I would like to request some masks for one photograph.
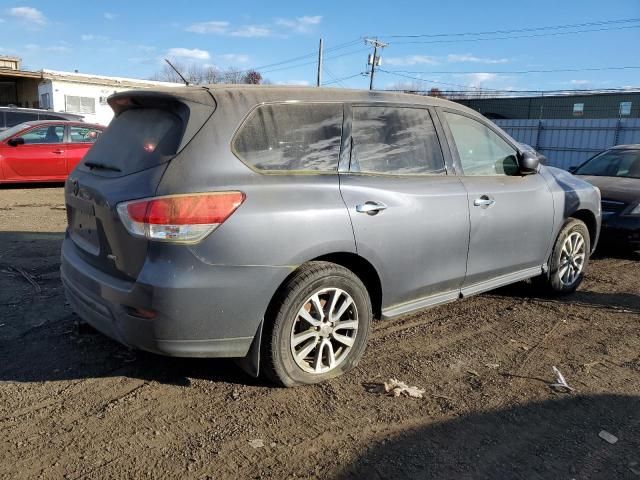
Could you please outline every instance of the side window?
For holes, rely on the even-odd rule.
[[[33,129],[20,136],[24,139],[25,144],[54,144],[63,142],[64,131],[64,127],[52,125],[50,126],[45,126]]]
[[[308,171],[331,172],[337,171],[342,130],[343,108],[341,104],[274,104],[261,106],[254,110],[234,138],[233,145],[234,150],[241,159],[250,166],[259,170],[288,172],[295,171]]]
[[[465,116],[448,112],[444,112],[452,133],[465,176],[481,176],[514,175],[518,174],[517,151],[488,127],[477,121]]]
[[[100,130],[96,129],[78,126],[71,126],[70,129],[70,143],[92,143],[96,142],[99,136],[102,132]]]
[[[403,175],[418,174],[439,175],[446,174],[444,159],[429,111],[425,109],[378,106],[370,107],[353,107],[351,170],[366,173],[374,173]]]

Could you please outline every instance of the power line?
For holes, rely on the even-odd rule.
[[[240,70],[241,73],[246,72],[253,70],[259,71],[262,73],[263,70],[268,68],[275,67],[302,60],[309,58],[314,58],[317,54],[317,49],[316,51],[273,63],[249,68],[248,69]],[[325,54],[331,52],[347,48],[361,42],[363,40],[359,38],[328,48],[324,49]]]
[[[398,70],[388,71],[389,72],[409,74],[473,74],[480,73],[503,74],[518,74],[541,73],[581,72],[590,71],[626,70],[624,69],[640,69],[640,66],[619,66],[617,67],[597,67],[577,68],[555,69],[522,70],[510,71],[487,71],[489,70],[474,71],[418,71]]]
[[[362,72],[358,72],[358,73],[352,75],[339,78],[332,80],[334,81],[326,82],[325,81],[324,86],[334,84],[339,84],[346,88],[346,87],[342,82],[356,77],[360,77],[364,74]],[[330,76],[333,78],[332,74]]]
[[[472,32],[428,34],[408,34],[386,35],[380,35],[389,38],[418,38],[422,37],[431,38],[440,37],[463,36],[488,35],[505,34],[546,30],[551,30],[573,28],[581,28],[593,26],[627,23],[632,23],[640,21],[640,18],[630,18],[626,19],[622,19],[582,23],[548,26],[524,28],[520,29],[502,30]]]
[[[508,36],[484,38],[459,39],[451,40],[409,41],[393,42],[393,45],[408,44],[431,44],[475,42],[486,41],[516,39],[540,37],[546,37],[576,34],[594,32],[618,30],[633,29],[640,28],[640,25],[634,25],[630,26],[614,27],[609,28],[589,29],[580,30],[565,32],[558,32],[524,35]]]
[[[415,77],[381,69],[379,71],[389,74],[421,82],[431,83],[457,87],[466,89],[457,93],[473,93],[484,92],[513,93],[521,93],[542,92],[542,90],[518,90],[496,89],[451,83],[432,80]],[[544,93],[561,92],[592,92],[596,91],[601,92],[605,90],[611,92],[624,92],[630,90],[626,88],[613,88],[609,89],[576,89],[552,90],[544,91]]]
[[[263,73],[269,73],[273,72],[286,70],[293,69],[317,63],[317,60],[312,60],[306,62],[293,65],[287,66],[271,69],[264,70],[260,69],[261,70],[255,69]],[[324,61],[330,60],[342,57],[356,54],[369,49],[365,47],[360,47],[359,49],[335,55],[325,56]]]

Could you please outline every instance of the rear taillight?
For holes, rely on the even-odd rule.
[[[121,203],[117,205],[117,211],[124,226],[134,236],[146,238],[150,240],[179,243],[195,243],[200,241],[226,220],[241,204],[245,198],[244,193],[236,191],[229,191],[156,197]]]

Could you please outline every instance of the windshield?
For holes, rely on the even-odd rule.
[[[640,178],[640,150],[608,150],[592,158],[576,170],[574,174],[581,175],[587,175],[617,177]]]
[[[28,124],[22,123],[24,124],[19,124],[1,132],[0,133],[0,141],[4,141],[9,138],[10,138],[23,130],[29,126]]]

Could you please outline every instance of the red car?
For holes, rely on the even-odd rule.
[[[4,131],[0,132],[0,183],[11,182],[31,182],[64,181],[76,165],[83,157],[106,127],[87,123],[66,121],[34,121],[20,124]]]

